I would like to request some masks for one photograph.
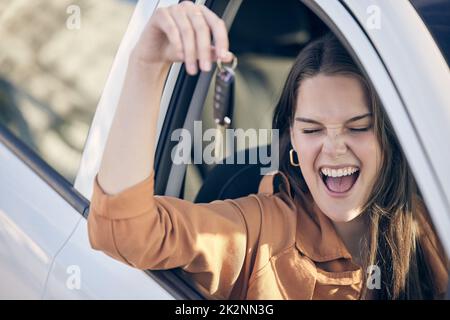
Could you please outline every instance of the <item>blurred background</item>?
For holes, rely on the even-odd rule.
[[[73,183],[77,172],[82,151],[93,115],[115,55],[123,35],[127,27],[137,1],[113,0],[94,1],[90,0],[0,0],[0,125],[5,126],[68,180]]]

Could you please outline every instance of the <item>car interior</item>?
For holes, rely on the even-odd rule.
[[[308,42],[320,36],[328,30],[324,23],[300,1],[294,0],[285,1],[281,7],[277,1],[244,0],[241,5],[230,30],[230,49],[238,59],[235,78],[236,83],[235,87],[234,106],[230,128],[255,129],[272,129],[272,116],[291,66],[296,56]],[[185,199],[201,203],[219,199],[231,199],[256,193],[261,179],[260,169],[263,165],[258,156],[257,163],[237,164],[235,160],[233,164],[193,164],[193,160],[187,167],[182,196]],[[216,127],[213,117],[214,76],[213,76],[201,114],[202,131]],[[237,153],[243,153],[248,160],[251,152],[259,153],[259,148],[266,148],[270,141],[258,141],[258,145],[252,145],[253,141],[238,140],[236,144],[235,153],[227,156],[237,159]]]

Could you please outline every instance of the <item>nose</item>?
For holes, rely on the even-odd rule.
[[[344,139],[338,130],[329,130],[329,131],[323,143],[323,145],[322,152],[326,154],[332,158],[337,158],[343,155],[347,152],[347,146]]]

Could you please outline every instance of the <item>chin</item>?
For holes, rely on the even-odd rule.
[[[342,223],[349,222],[357,218],[360,214],[359,210],[353,208],[345,209],[327,208],[325,208],[320,210],[331,220],[334,222],[338,223]]]

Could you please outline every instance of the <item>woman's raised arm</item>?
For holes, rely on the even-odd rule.
[[[163,84],[171,62],[184,60],[189,74],[194,74],[198,71],[197,60],[201,70],[210,71],[211,61],[217,59],[217,52],[225,52],[224,62],[230,62],[233,56],[228,53],[227,31],[222,20],[204,6],[195,5],[188,1],[171,7],[158,9],[150,19],[130,58],[124,86],[110,132],[99,172],[95,180],[88,221],[88,233],[91,246],[126,264],[142,269],[164,269],[182,267],[208,295],[224,298],[241,296],[244,292],[251,268],[251,256],[258,238],[261,213],[257,198],[245,198],[240,201],[219,201],[207,204],[195,204],[185,200],[163,196],[154,196],[153,167],[157,120]],[[215,40],[215,49],[211,45],[211,34]]]
[[[232,55],[228,51],[228,36],[224,22],[211,11],[203,5],[196,5],[189,1],[184,1],[177,5],[157,9],[147,24],[139,40],[130,57],[126,77],[104,152],[98,175],[98,183],[106,193],[113,195],[118,193],[133,185],[146,179],[153,169],[156,138],[156,130],[160,101],[164,82],[171,63],[183,61],[189,74],[197,74],[199,65],[202,71],[210,71],[211,63],[218,58],[226,62],[231,61]],[[211,44],[211,34],[215,41],[215,48]]]

